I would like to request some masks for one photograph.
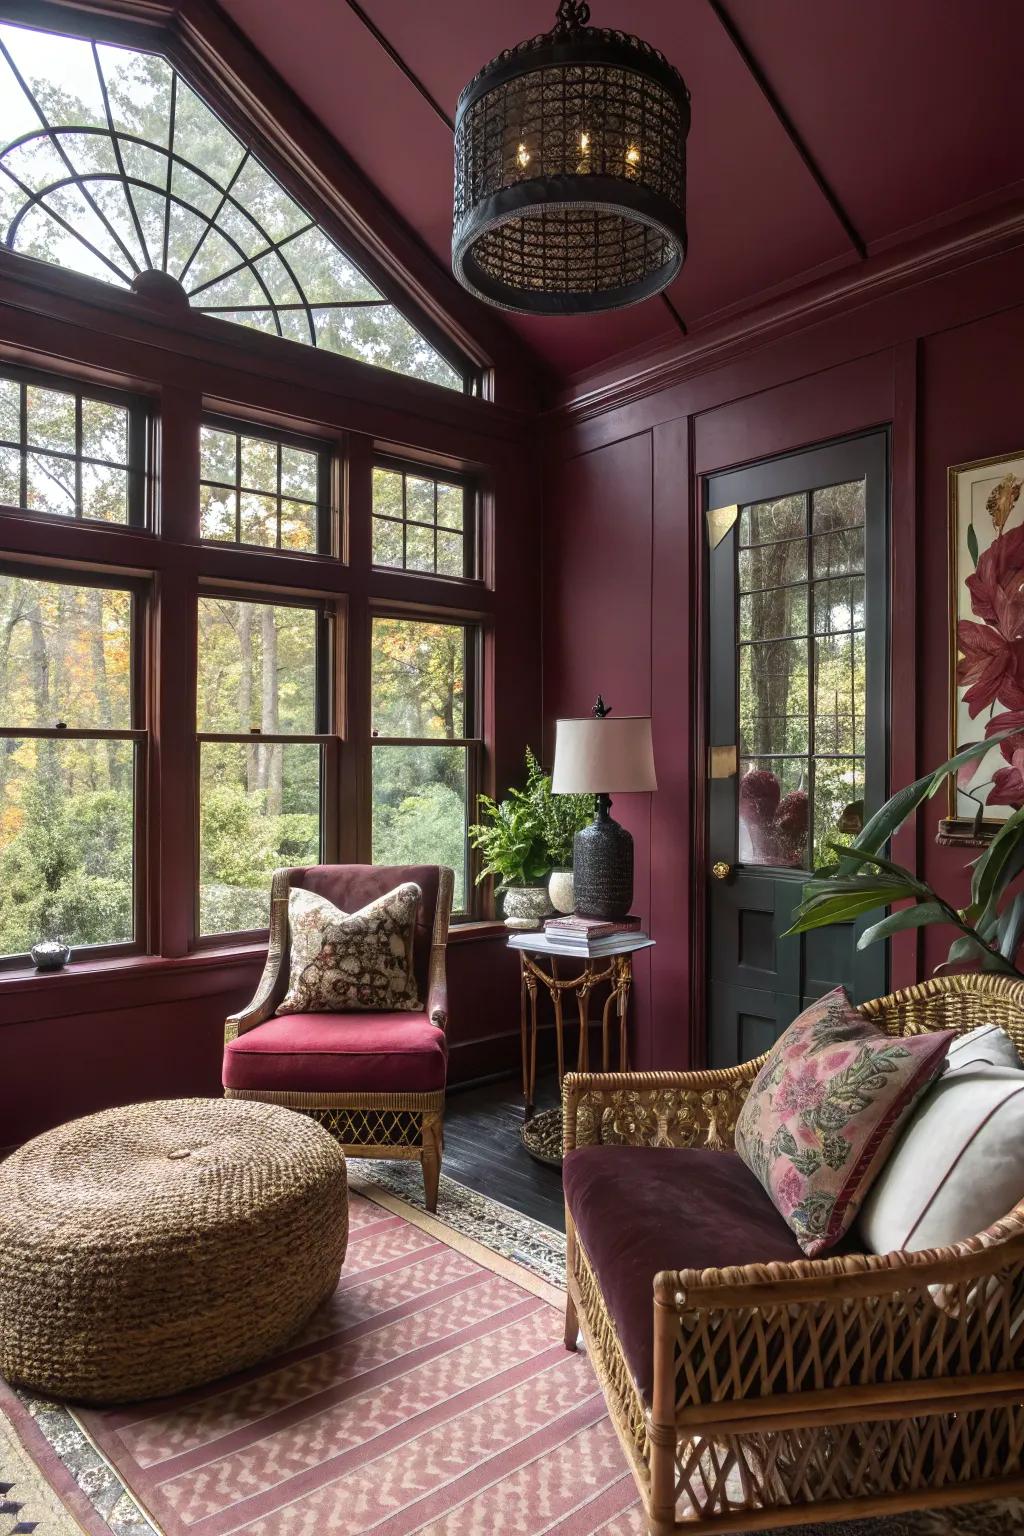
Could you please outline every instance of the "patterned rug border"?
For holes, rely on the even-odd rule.
[[[419,1165],[363,1159],[348,1159],[350,1187],[365,1198],[402,1217],[555,1306],[564,1306],[565,1239],[562,1233],[442,1174],[437,1215],[426,1212]],[[163,1536],[162,1530],[128,1487],[85,1429],[72,1407],[21,1391],[15,1392],[0,1382],[39,1439],[83,1503],[87,1536]]]

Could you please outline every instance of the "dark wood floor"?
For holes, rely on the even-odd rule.
[[[477,1087],[450,1090],[446,1105],[443,1171],[461,1183],[564,1232],[564,1213],[560,1171],[537,1162],[526,1151],[518,1138],[524,1117],[518,1079],[511,1078]],[[558,1103],[556,1078],[552,1075],[538,1082],[537,1106],[540,1110]]]

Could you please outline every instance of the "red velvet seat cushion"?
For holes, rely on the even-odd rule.
[[[223,1083],[228,1089],[321,1092],[430,1092],[445,1088],[446,1050],[444,1034],[423,1014],[398,1012],[344,1014],[300,1013],[271,1018],[228,1043],[224,1052]]]
[[[574,1149],[566,1156],[562,1173],[566,1200],[583,1247],[596,1274],[632,1376],[649,1403],[653,1384],[653,1280],[658,1271],[713,1268],[806,1259],[796,1238],[750,1169],[733,1153],[704,1150],[600,1146]]]

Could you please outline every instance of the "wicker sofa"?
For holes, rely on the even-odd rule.
[[[678,1267],[680,1260],[729,1245],[729,1188],[721,1233],[710,1234],[708,1182],[743,1166],[710,1153],[731,1148],[736,1117],[763,1058],[724,1071],[569,1075],[563,1088],[568,1251],[567,1347],[574,1349],[580,1329],[641,1492],[650,1531],[752,1531],[1024,1493],[1024,1200],[987,1231],[940,1250],[863,1256],[847,1243],[837,1255],[817,1260],[758,1253],[766,1261],[727,1267]],[[1024,1056],[1024,984],[1005,977],[971,975],[937,979],[862,1005],[860,1011],[893,1035],[998,1022]],[[690,1184],[659,1195],[659,1172],[687,1166]],[[686,1159],[663,1159],[658,1148],[692,1148]]]

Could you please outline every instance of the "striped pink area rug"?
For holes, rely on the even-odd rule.
[[[119,1410],[77,1411],[80,1422],[166,1536],[412,1536],[413,1532],[452,1536],[632,1536],[644,1529],[634,1485],[587,1358],[564,1350],[561,1293],[544,1281],[376,1190],[373,1200],[352,1193],[350,1246],[337,1292],[286,1353],[253,1370],[181,1396]]]

